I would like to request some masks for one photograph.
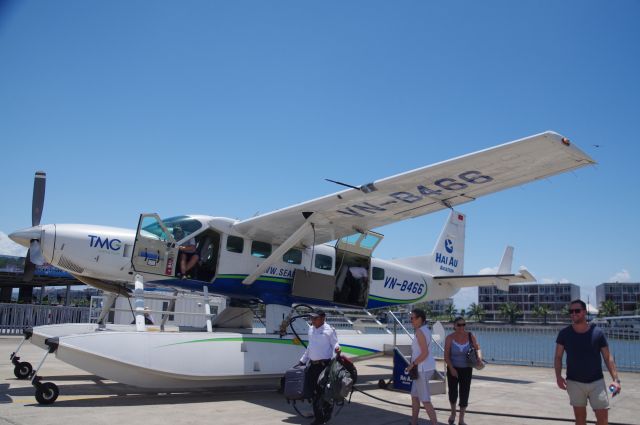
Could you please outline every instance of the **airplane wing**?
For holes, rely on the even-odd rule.
[[[233,229],[251,239],[277,244],[286,243],[307,246],[328,242],[359,231],[368,230],[402,220],[419,216],[472,201],[481,196],[595,163],[595,161],[559,134],[550,131],[525,138],[365,184],[358,188],[349,189],[234,223]],[[296,238],[289,238],[298,231]]]
[[[451,276],[437,276],[433,277],[434,282],[440,284],[448,284],[456,288],[486,286],[496,285],[500,290],[508,291],[508,286],[511,284],[518,283],[535,282],[536,280],[534,276],[526,269],[522,269],[518,274],[475,275]]]

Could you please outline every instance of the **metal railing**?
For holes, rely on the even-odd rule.
[[[477,339],[481,347],[484,359],[490,363],[549,367],[553,367],[557,334],[565,326],[534,326],[484,325],[468,325],[467,330],[472,332]],[[640,372],[640,339],[634,336],[627,330],[603,329],[607,338],[610,351],[614,357],[617,369],[623,371]],[[449,333],[454,331],[449,323],[444,329]]]
[[[403,324],[393,312],[389,310],[387,313],[388,317],[392,317],[393,321],[393,330],[392,332],[394,337],[393,339],[393,343],[394,347],[397,346],[397,330],[398,332],[397,326],[399,325],[404,332],[408,335],[412,341],[414,338],[413,334],[409,332]]]
[[[20,334],[24,328],[29,327],[44,325],[67,323],[84,323],[89,322],[89,307],[77,307],[8,303],[0,303],[0,334]]]

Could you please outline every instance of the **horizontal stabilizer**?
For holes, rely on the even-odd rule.
[[[496,285],[500,290],[507,291],[510,284],[518,283],[535,282],[536,280],[527,269],[521,269],[518,274],[475,275],[453,276],[437,276],[433,277],[434,282],[438,284],[448,284],[457,289],[466,287],[489,286]]]

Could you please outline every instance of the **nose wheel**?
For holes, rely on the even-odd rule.
[[[27,379],[30,377],[33,370],[33,366],[28,362],[20,362],[20,356],[18,356],[20,350],[23,345],[26,341],[30,339],[33,333],[31,328],[25,328],[23,331],[24,337],[14,352],[10,355],[9,359],[14,366],[14,374],[17,379]]]
[[[18,380],[19,379],[23,380],[29,378],[33,370],[33,366],[28,362],[19,362],[15,365],[14,370],[14,374]]]

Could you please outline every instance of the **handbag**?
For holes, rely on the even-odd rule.
[[[477,351],[473,345],[472,340],[472,335],[470,331],[469,334],[469,345],[470,345],[468,350],[466,353],[466,358],[468,366],[476,368],[480,368],[479,366],[479,362],[478,355]],[[484,367],[484,365],[481,366]]]
[[[408,373],[411,380],[417,380],[419,376],[419,374],[417,366],[412,367],[414,368],[409,369]]]

